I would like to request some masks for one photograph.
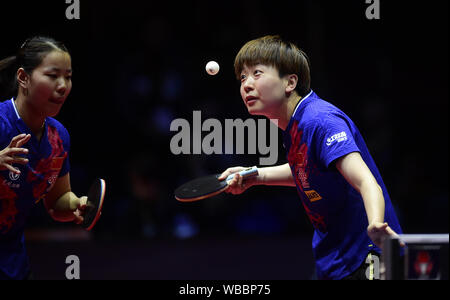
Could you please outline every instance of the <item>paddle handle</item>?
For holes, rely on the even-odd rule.
[[[243,177],[244,180],[251,177],[258,176],[258,169],[255,165],[254,167],[251,167],[239,172],[238,174]],[[237,173],[233,174],[232,174],[227,177],[226,180],[227,183],[233,179],[236,174]]]

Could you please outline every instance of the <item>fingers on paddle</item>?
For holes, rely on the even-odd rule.
[[[235,187],[239,185],[239,181],[241,177],[238,173],[236,173],[233,178],[229,183],[229,186]]]
[[[243,177],[238,174],[234,177],[237,177],[238,179],[238,185],[241,186],[242,186],[243,182]]]
[[[235,167],[229,168],[222,173],[218,178],[219,180],[223,180],[227,178],[230,174],[235,174],[233,178],[228,182],[228,187],[225,191],[226,193],[230,193],[236,195],[243,193],[246,189],[244,182],[244,178],[238,173],[245,169],[244,167],[238,166],[240,167]]]
[[[81,224],[84,220],[83,216],[82,216],[80,211],[78,210],[77,210],[73,213],[75,217],[74,222],[77,224]]]
[[[230,168],[226,170],[218,177],[219,180],[223,180],[227,178],[231,173]]]
[[[87,205],[88,197],[86,196],[84,196],[80,198],[80,202],[78,206],[78,209],[85,210]]]
[[[243,193],[245,191],[245,187],[243,185],[243,177],[239,174],[237,172],[233,179],[229,182],[228,186],[229,186],[226,192],[231,194],[236,195]]]
[[[219,178],[217,179],[222,180],[226,179],[229,175],[239,172],[245,168],[242,167],[231,167],[233,168],[229,168],[222,173],[219,177]]]

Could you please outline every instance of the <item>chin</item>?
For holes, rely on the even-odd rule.
[[[249,107],[247,105],[247,109],[250,115],[257,116],[265,116],[267,115],[263,108],[256,105]]]
[[[47,117],[54,117],[58,115],[60,111],[60,109],[56,109],[58,110],[52,110],[47,113]]]
[[[249,114],[255,116],[263,116],[265,115],[261,112],[256,110],[248,109]]]

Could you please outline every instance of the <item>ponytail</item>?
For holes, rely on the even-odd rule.
[[[17,84],[16,73],[18,68],[17,65],[17,60],[16,56],[11,56],[0,61],[0,101],[1,101],[17,96]]]

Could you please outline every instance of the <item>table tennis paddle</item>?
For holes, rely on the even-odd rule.
[[[94,227],[100,217],[105,195],[106,189],[106,184],[103,179],[97,178],[93,183],[90,188],[88,193],[88,197],[86,207],[83,216],[84,220],[81,224],[82,227],[89,231]]]
[[[198,178],[190,181],[182,185],[175,190],[175,197],[178,201],[185,202],[191,202],[200,200],[215,196],[226,190],[228,187],[228,183],[233,179],[236,174],[232,174],[228,176],[225,180],[219,180],[220,174],[215,174]],[[258,171],[257,167],[250,167],[238,173],[242,176],[244,180],[250,177],[258,176]]]

